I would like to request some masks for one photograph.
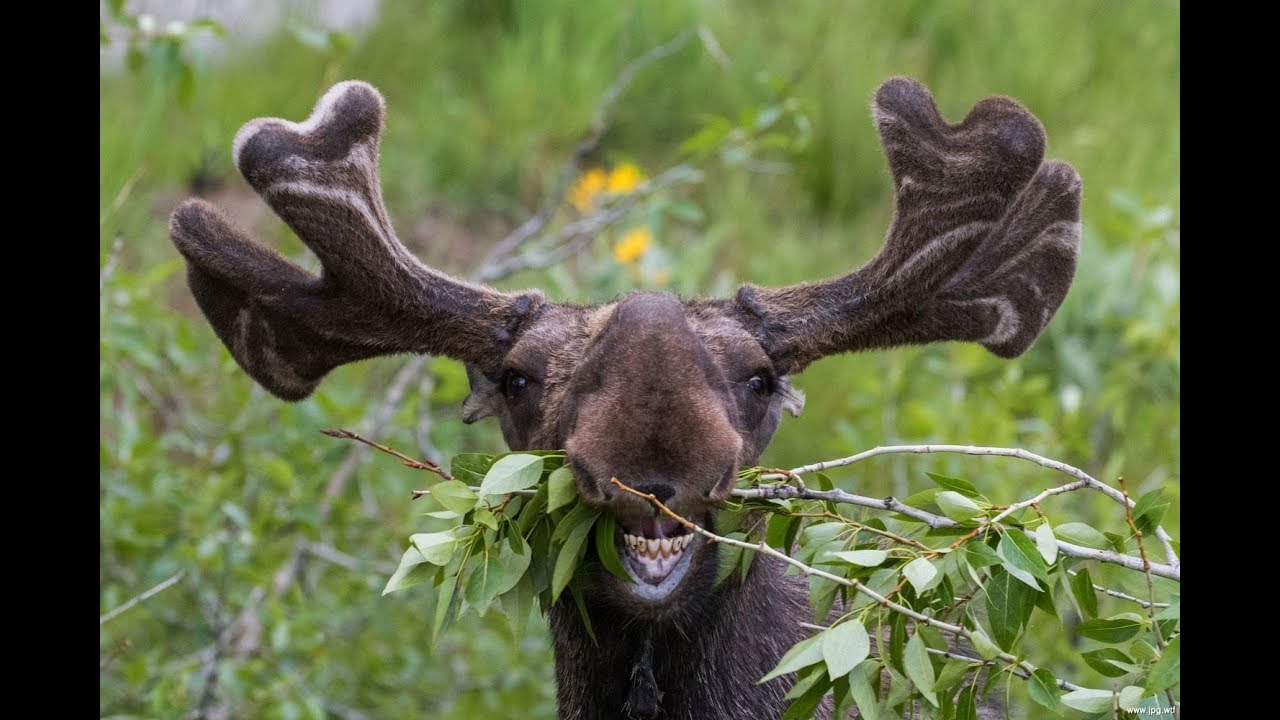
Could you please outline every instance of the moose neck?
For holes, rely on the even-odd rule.
[[[639,619],[625,613],[603,593],[584,592],[585,606],[598,642],[591,640],[572,598],[565,596],[549,612],[555,657],[560,718],[704,719],[781,716],[787,703],[782,697],[792,684],[788,676],[757,685],[787,649],[805,635],[795,619],[807,616],[805,580],[797,576],[783,576],[783,563],[760,556],[743,582],[733,575],[713,590],[708,576],[706,593],[659,619]],[[700,572],[714,574],[715,563],[709,563]]]

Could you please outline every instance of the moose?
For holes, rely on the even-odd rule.
[[[1044,160],[1045,134],[1039,119],[1011,97],[983,98],[958,125],[943,120],[928,89],[914,80],[894,76],[876,90],[871,109],[896,190],[895,212],[882,249],[864,266],[835,278],[780,287],[743,286],[729,299],[692,299],[661,292],[633,292],[601,304],[552,303],[536,290],[509,292],[463,281],[422,264],[396,237],[382,200],[377,162],[386,110],[382,94],[365,82],[342,82],[326,92],[303,123],[265,117],[246,123],[233,140],[234,161],[245,179],[321,261],[319,278],[254,241],[203,199],[188,199],[171,214],[170,236],[187,263],[190,289],[211,326],[241,367],[269,392],[286,401],[303,400],[336,366],[393,353],[442,355],[464,362],[471,388],[461,410],[466,423],[495,416],[510,449],[564,449],[581,497],[616,517],[618,548],[632,583],[595,568],[584,596],[599,642],[590,640],[572,604],[564,598],[550,610],[560,718],[778,718],[795,675],[757,684],[788,648],[810,633],[791,619],[807,615],[807,585],[770,558],[759,557],[745,578],[714,584],[719,549],[610,483],[612,477],[653,496],[683,516],[709,525],[734,486],[739,468],[756,464],[786,411],[798,416],[805,399],[790,379],[811,363],[831,354],[944,341],[977,342],[1002,359],[1026,352],[1062,303],[1076,270],[1082,181],[1070,164]]]

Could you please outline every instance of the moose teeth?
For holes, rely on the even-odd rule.
[[[667,559],[681,552],[692,541],[692,536],[687,534],[672,538],[664,538],[658,539],[642,537],[624,533],[624,545],[634,554],[652,559]]]

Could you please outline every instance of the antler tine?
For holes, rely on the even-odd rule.
[[[318,279],[250,240],[203,200],[184,203],[173,215],[170,235],[189,263],[189,277],[194,296],[220,336],[245,370],[273,393],[290,400],[308,395],[327,371],[340,364],[383,354],[410,352],[447,355],[492,371],[524,317],[543,303],[540,292],[506,293],[459,280],[422,265],[397,239],[383,204],[376,165],[385,113],[384,99],[372,85],[355,81],[336,84],[317,103],[308,120],[298,123],[276,118],[255,119],[241,128],[233,144],[234,159],[244,178],[320,259],[324,271]]]
[[[831,280],[779,288],[742,287],[736,301],[754,322],[775,363],[792,373],[826,354],[943,340],[979,341],[1002,358],[1016,356],[1028,349],[1064,298],[1074,272],[1079,236],[1080,179],[1069,165],[1053,162],[1041,165],[1045,143],[1043,127],[1031,113],[1009,97],[992,97],[979,101],[960,124],[951,125],[941,117],[927,88],[912,79],[892,78],[877,91],[872,110],[897,193],[895,214],[882,251],[861,269]]]

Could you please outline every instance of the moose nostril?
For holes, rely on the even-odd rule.
[[[650,483],[637,485],[635,489],[643,493],[653,495],[660,502],[665,503],[675,494],[675,490],[671,485],[664,483]]]

